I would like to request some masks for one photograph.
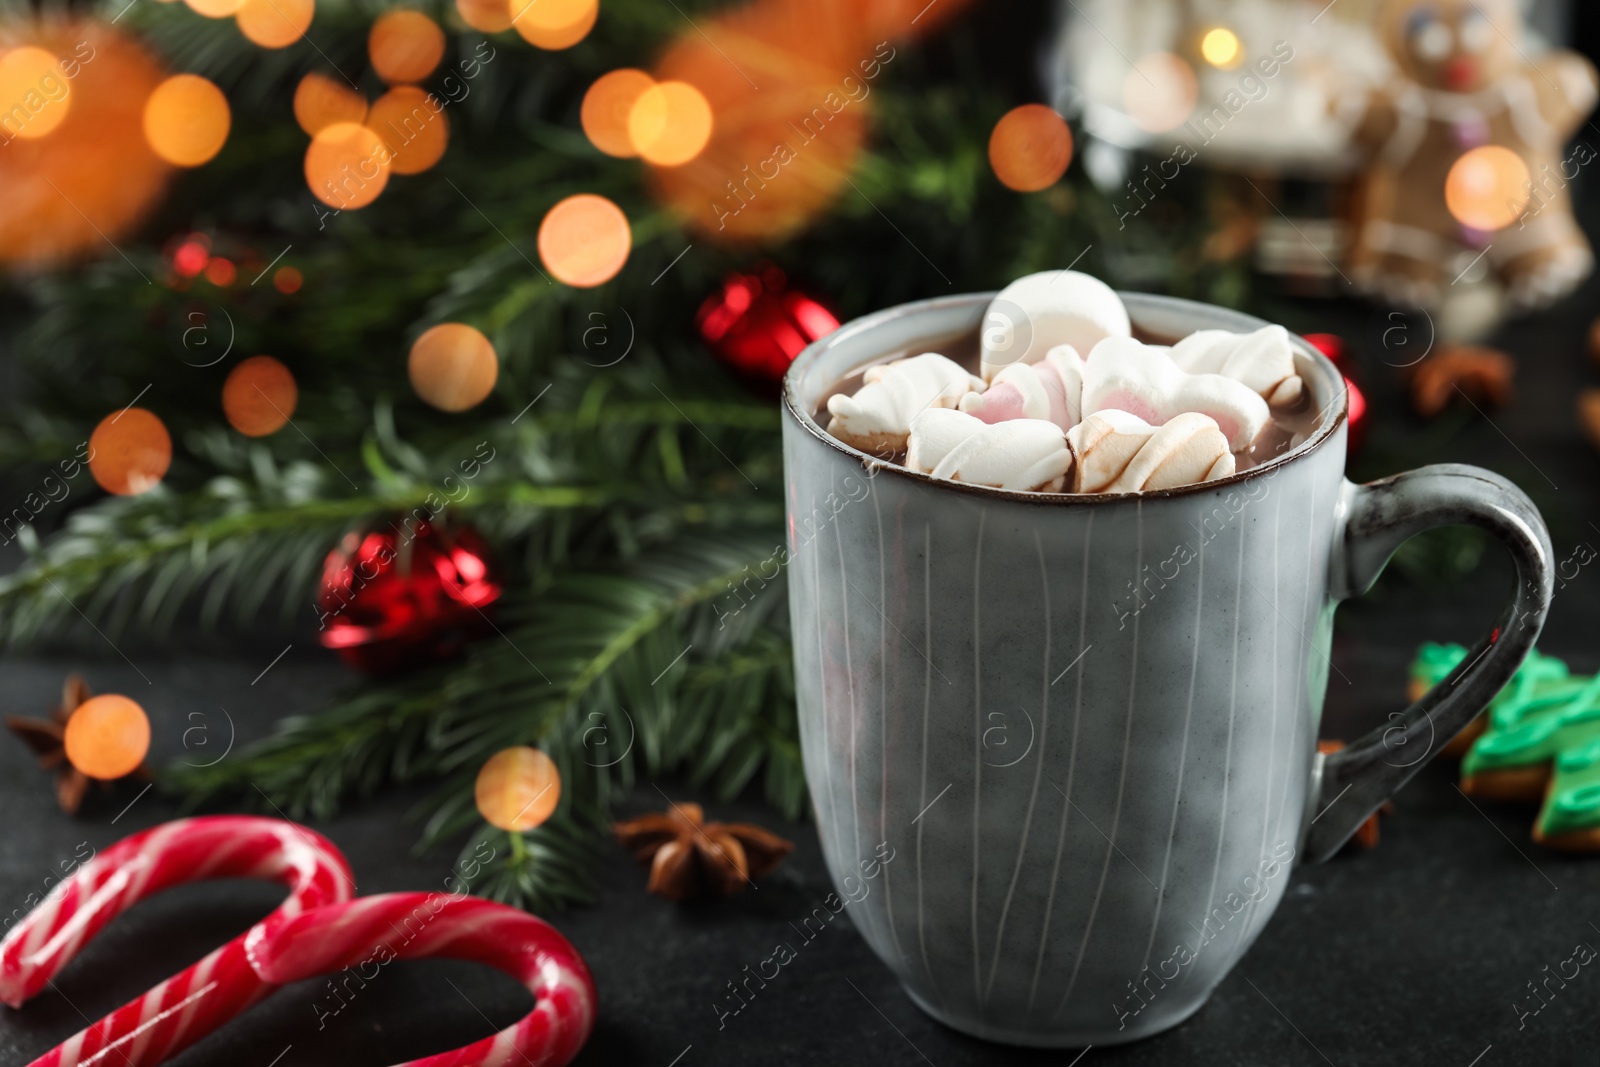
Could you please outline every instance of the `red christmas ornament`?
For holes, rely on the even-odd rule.
[[[697,313],[696,324],[704,340],[717,356],[736,370],[768,382],[779,382],[792,361],[806,346],[839,328],[839,321],[826,307],[805,293],[790,288],[783,270],[769,264],[758,267],[754,273],[729,275],[720,290],[707,298]]]
[[[427,523],[408,523],[380,531],[350,534],[325,560],[319,600],[322,628],[320,641],[357,669],[376,674],[389,673],[421,660],[439,660],[455,654],[467,640],[491,628],[483,610],[500,598],[501,586],[491,579],[484,542],[469,529],[442,531]]]
[[[1365,396],[1352,376],[1355,369],[1348,355],[1344,340],[1337,335],[1325,333],[1304,334],[1304,339],[1330,360],[1344,377],[1349,395],[1349,452],[1358,452],[1364,440],[1367,426],[1368,406]]]

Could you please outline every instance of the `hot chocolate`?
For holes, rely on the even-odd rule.
[[[1048,272],[1014,282],[994,300],[981,326],[904,351],[892,352],[839,380],[821,399],[814,416],[834,437],[873,455],[942,478],[1017,490],[1077,493],[1136,492],[1208,481],[1260,466],[1304,442],[1316,430],[1322,414],[1304,390],[1286,330],[1274,326],[1249,334],[1204,330],[1186,337],[1163,337],[1132,328],[1115,293],[1093,278],[1073,272]]]
[[[1272,409],[1270,419],[1246,450],[1235,454],[1238,471],[1244,471],[1260,465],[1304,442],[1318,427],[1321,413],[1314,408],[1309,396],[1302,395],[1292,406]],[[892,352],[839,380],[821,398],[812,414],[819,424],[827,427],[831,418],[828,408],[828,399],[837,395],[852,396],[863,386],[863,374],[870,368],[910,357],[924,351],[933,351],[944,355],[975,376],[980,366],[978,329],[973,330],[919,347],[916,351]],[[1132,336],[1149,345],[1171,346],[1181,339],[1164,337],[1135,329]],[[899,463],[906,462],[904,448],[898,450],[872,451],[881,458]]]

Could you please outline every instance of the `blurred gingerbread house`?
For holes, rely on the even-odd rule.
[[[1334,277],[1349,245],[1348,192],[1364,160],[1338,104],[1390,79],[1394,66],[1375,30],[1378,0],[1064,0],[1060,8],[1060,29],[1046,55],[1046,76],[1056,107],[1079,124],[1085,136],[1082,158],[1089,178],[1123,205],[1117,211],[1136,214],[1153,193],[1190,167],[1249,178],[1271,202],[1259,215],[1254,244],[1256,266],[1264,272],[1293,279],[1302,290]],[[1534,55],[1565,40],[1570,0],[1520,0],[1527,28],[1521,48]]]

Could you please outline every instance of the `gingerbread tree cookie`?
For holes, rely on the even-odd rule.
[[[1502,730],[1511,728],[1532,712],[1566,701],[1589,684],[1590,679],[1572,676],[1563,661],[1531,651],[1511,680],[1494,698],[1486,711],[1446,744],[1443,750],[1448,755],[1463,756],[1485,731],[1491,719]],[[1411,666],[1408,698],[1413,702],[1420,701],[1427,692],[1439,684],[1466,658],[1467,650],[1459,644],[1443,645],[1429,642],[1421,646]]]
[[[1369,151],[1370,163],[1357,194],[1356,229],[1348,262],[1351,278],[1366,291],[1391,303],[1437,308],[1448,286],[1480,258],[1501,280],[1515,309],[1539,308],[1568,294],[1587,276],[1594,262],[1590,247],[1573,219],[1567,185],[1587,159],[1567,155],[1564,144],[1596,104],[1595,67],[1576,53],[1553,50],[1529,60],[1522,43],[1522,20],[1513,0],[1386,0],[1379,12],[1378,29],[1397,70],[1387,85],[1340,102],[1342,114],[1355,140]],[[1595,154],[1581,143],[1573,152]]]
[[[1535,840],[1550,847],[1581,851],[1600,851],[1600,678],[1572,675],[1561,661],[1532,652],[1514,677],[1493,700],[1461,765],[1461,790],[1468,795],[1510,802],[1543,803],[1532,834]],[[1457,645],[1425,644],[1412,665],[1410,695],[1414,701],[1440,682],[1465,658],[1466,650]]]

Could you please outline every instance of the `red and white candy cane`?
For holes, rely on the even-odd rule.
[[[91,1026],[33,1062],[32,1067],[141,1067],[156,1064],[211,1031],[276,987],[259,976],[246,959],[245,938],[316,908],[349,900],[354,888],[348,864],[333,843],[303,827],[278,819],[225,816],[174,821],[122,840],[82,866],[0,942],[0,1000],[16,1008],[46,986],[74,955],[110,921],[138,901],[178,884],[215,878],[252,878],[283,882],[291,891],[282,905],[255,927]]]
[[[377,968],[394,959],[441,957],[477,961],[509,974],[532,992],[537,1004],[527,1016],[498,1033],[460,1049],[410,1061],[397,1067],[563,1067],[579,1052],[592,1029],[596,1008],[596,989],[583,959],[565,938],[542,920],[510,907],[482,899],[433,893],[398,893],[362,898],[298,916],[270,929],[257,928],[246,935],[250,960],[265,981],[281,985],[354,967],[365,982],[375,976]]]

